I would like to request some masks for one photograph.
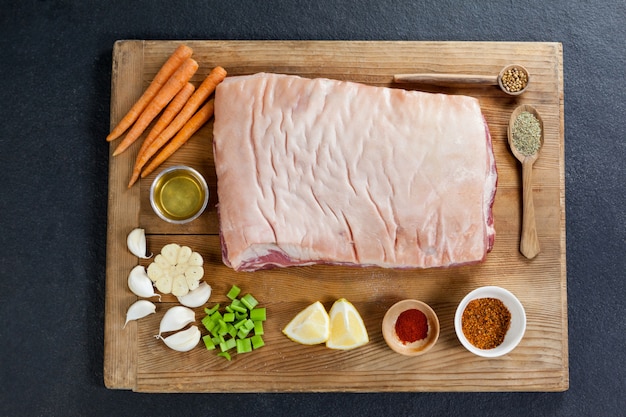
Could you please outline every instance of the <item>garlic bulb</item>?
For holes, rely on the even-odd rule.
[[[145,234],[145,230],[141,228],[135,228],[128,234],[127,239],[127,246],[130,252],[139,258],[146,259],[151,258],[152,254],[146,256],[147,248]]]
[[[176,306],[169,309],[165,314],[161,320],[160,325],[159,335],[154,337],[161,338],[161,333],[179,330],[186,326],[186,325],[195,321],[195,312],[189,308],[182,306]]]
[[[159,292],[166,294],[171,293],[178,297],[184,296],[190,291],[197,289],[204,274],[203,259],[199,253],[192,251],[188,246],[181,246],[175,243],[171,243],[164,246],[161,250],[160,254],[156,255],[153,262],[147,267],[147,274],[154,283]]]
[[[197,326],[194,325],[185,330],[181,331],[165,338],[158,336],[168,347],[174,350],[182,352],[186,352],[194,348],[199,342],[201,337],[201,333]]]
[[[126,324],[130,321],[140,319],[156,312],[156,307],[153,303],[147,300],[138,300],[129,307],[127,311],[126,318],[123,328],[125,328]]]
[[[138,265],[133,268],[129,274],[128,279],[128,286],[131,291],[136,295],[140,297],[149,298],[154,296],[158,296],[160,301],[161,296],[155,293],[153,285],[151,280],[148,276],[144,266]]]
[[[189,291],[186,295],[177,297],[178,301],[184,306],[188,307],[193,308],[199,307],[205,304],[209,299],[211,295],[212,289],[206,282],[202,282],[195,290]]]

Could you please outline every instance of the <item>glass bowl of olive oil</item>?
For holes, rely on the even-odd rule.
[[[162,219],[170,223],[179,224],[188,223],[199,217],[207,206],[209,195],[208,186],[203,176],[196,170],[188,166],[178,165],[165,169],[159,173],[152,183],[150,190],[150,203],[155,213]]]

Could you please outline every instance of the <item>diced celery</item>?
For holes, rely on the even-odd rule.
[[[255,308],[250,311],[250,313],[249,318],[254,321],[265,321],[266,319],[266,308]]]
[[[233,285],[227,294],[227,297],[232,300],[236,298],[239,294],[241,290],[240,289],[240,288],[235,285]]]
[[[210,316],[204,316],[201,321],[204,326],[207,330],[211,332],[213,329],[215,325],[215,323],[211,318]]]
[[[254,322],[252,320],[248,319],[247,319],[243,325],[248,332],[254,328]]]
[[[228,333],[228,326],[226,322],[222,320],[220,320],[218,321],[219,325],[219,331],[218,329],[219,334],[224,335]]]
[[[250,338],[252,345],[253,349],[257,349],[263,346],[264,346],[264,342],[263,338],[259,335],[255,335]]]
[[[204,308],[206,315],[201,321],[210,334],[202,337],[208,351],[218,348],[221,352],[217,355],[225,357],[228,361],[232,359],[229,350],[236,348],[237,353],[246,353],[265,345],[262,337],[264,333],[263,322],[267,317],[266,308],[258,307],[258,301],[249,293],[239,299],[241,289],[234,284],[226,296],[231,300],[231,304],[224,307],[224,312],[219,312],[220,304],[216,304],[212,309]],[[248,336],[254,329],[254,334],[250,337]]]
[[[254,331],[255,335],[259,335],[259,336],[264,334],[263,322],[261,321],[257,321],[255,322],[254,323]]]
[[[247,337],[250,331],[250,330],[242,326],[238,331],[237,336],[238,338],[242,339]]]
[[[230,306],[233,311],[236,312],[244,314],[247,314],[248,312],[247,308],[243,304],[240,304],[236,305],[232,305]]]
[[[216,311],[219,309],[220,305],[219,303],[210,309],[206,308],[204,310],[206,315],[210,316],[211,315]]]
[[[221,343],[220,344],[220,348],[222,352],[228,351],[236,346],[236,340],[238,339],[230,338]]]
[[[209,335],[206,335],[202,337],[202,339],[204,342],[207,350],[214,350],[216,347],[211,338]]]
[[[258,301],[249,293],[247,294],[241,298],[241,302],[245,305],[248,310],[252,310],[258,303]]]
[[[237,353],[247,353],[252,351],[252,343],[250,338],[245,338],[243,339],[237,339],[236,346],[237,349]]]

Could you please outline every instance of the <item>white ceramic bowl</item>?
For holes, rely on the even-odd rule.
[[[510,292],[503,288],[495,286],[484,286],[476,289],[467,294],[459,304],[456,311],[454,323],[456,334],[462,345],[469,351],[479,356],[490,358],[498,357],[506,354],[512,351],[520,342],[525,332],[526,326],[526,317],[524,308],[518,299]],[[507,308],[511,314],[510,328],[508,330],[502,343],[496,347],[491,349],[481,349],[476,347],[469,342],[463,333],[462,328],[462,316],[465,309],[470,301],[481,298],[495,298],[501,300]]]

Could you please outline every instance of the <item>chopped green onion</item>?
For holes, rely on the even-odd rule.
[[[266,319],[266,308],[255,308],[250,311],[250,313],[249,318],[253,321],[265,321]]]
[[[255,335],[250,338],[252,345],[253,349],[257,349],[263,346],[264,346],[264,342],[263,338],[259,335]]]
[[[227,297],[232,300],[234,300],[239,294],[241,290],[240,289],[240,288],[235,285],[233,285],[227,294]]]

